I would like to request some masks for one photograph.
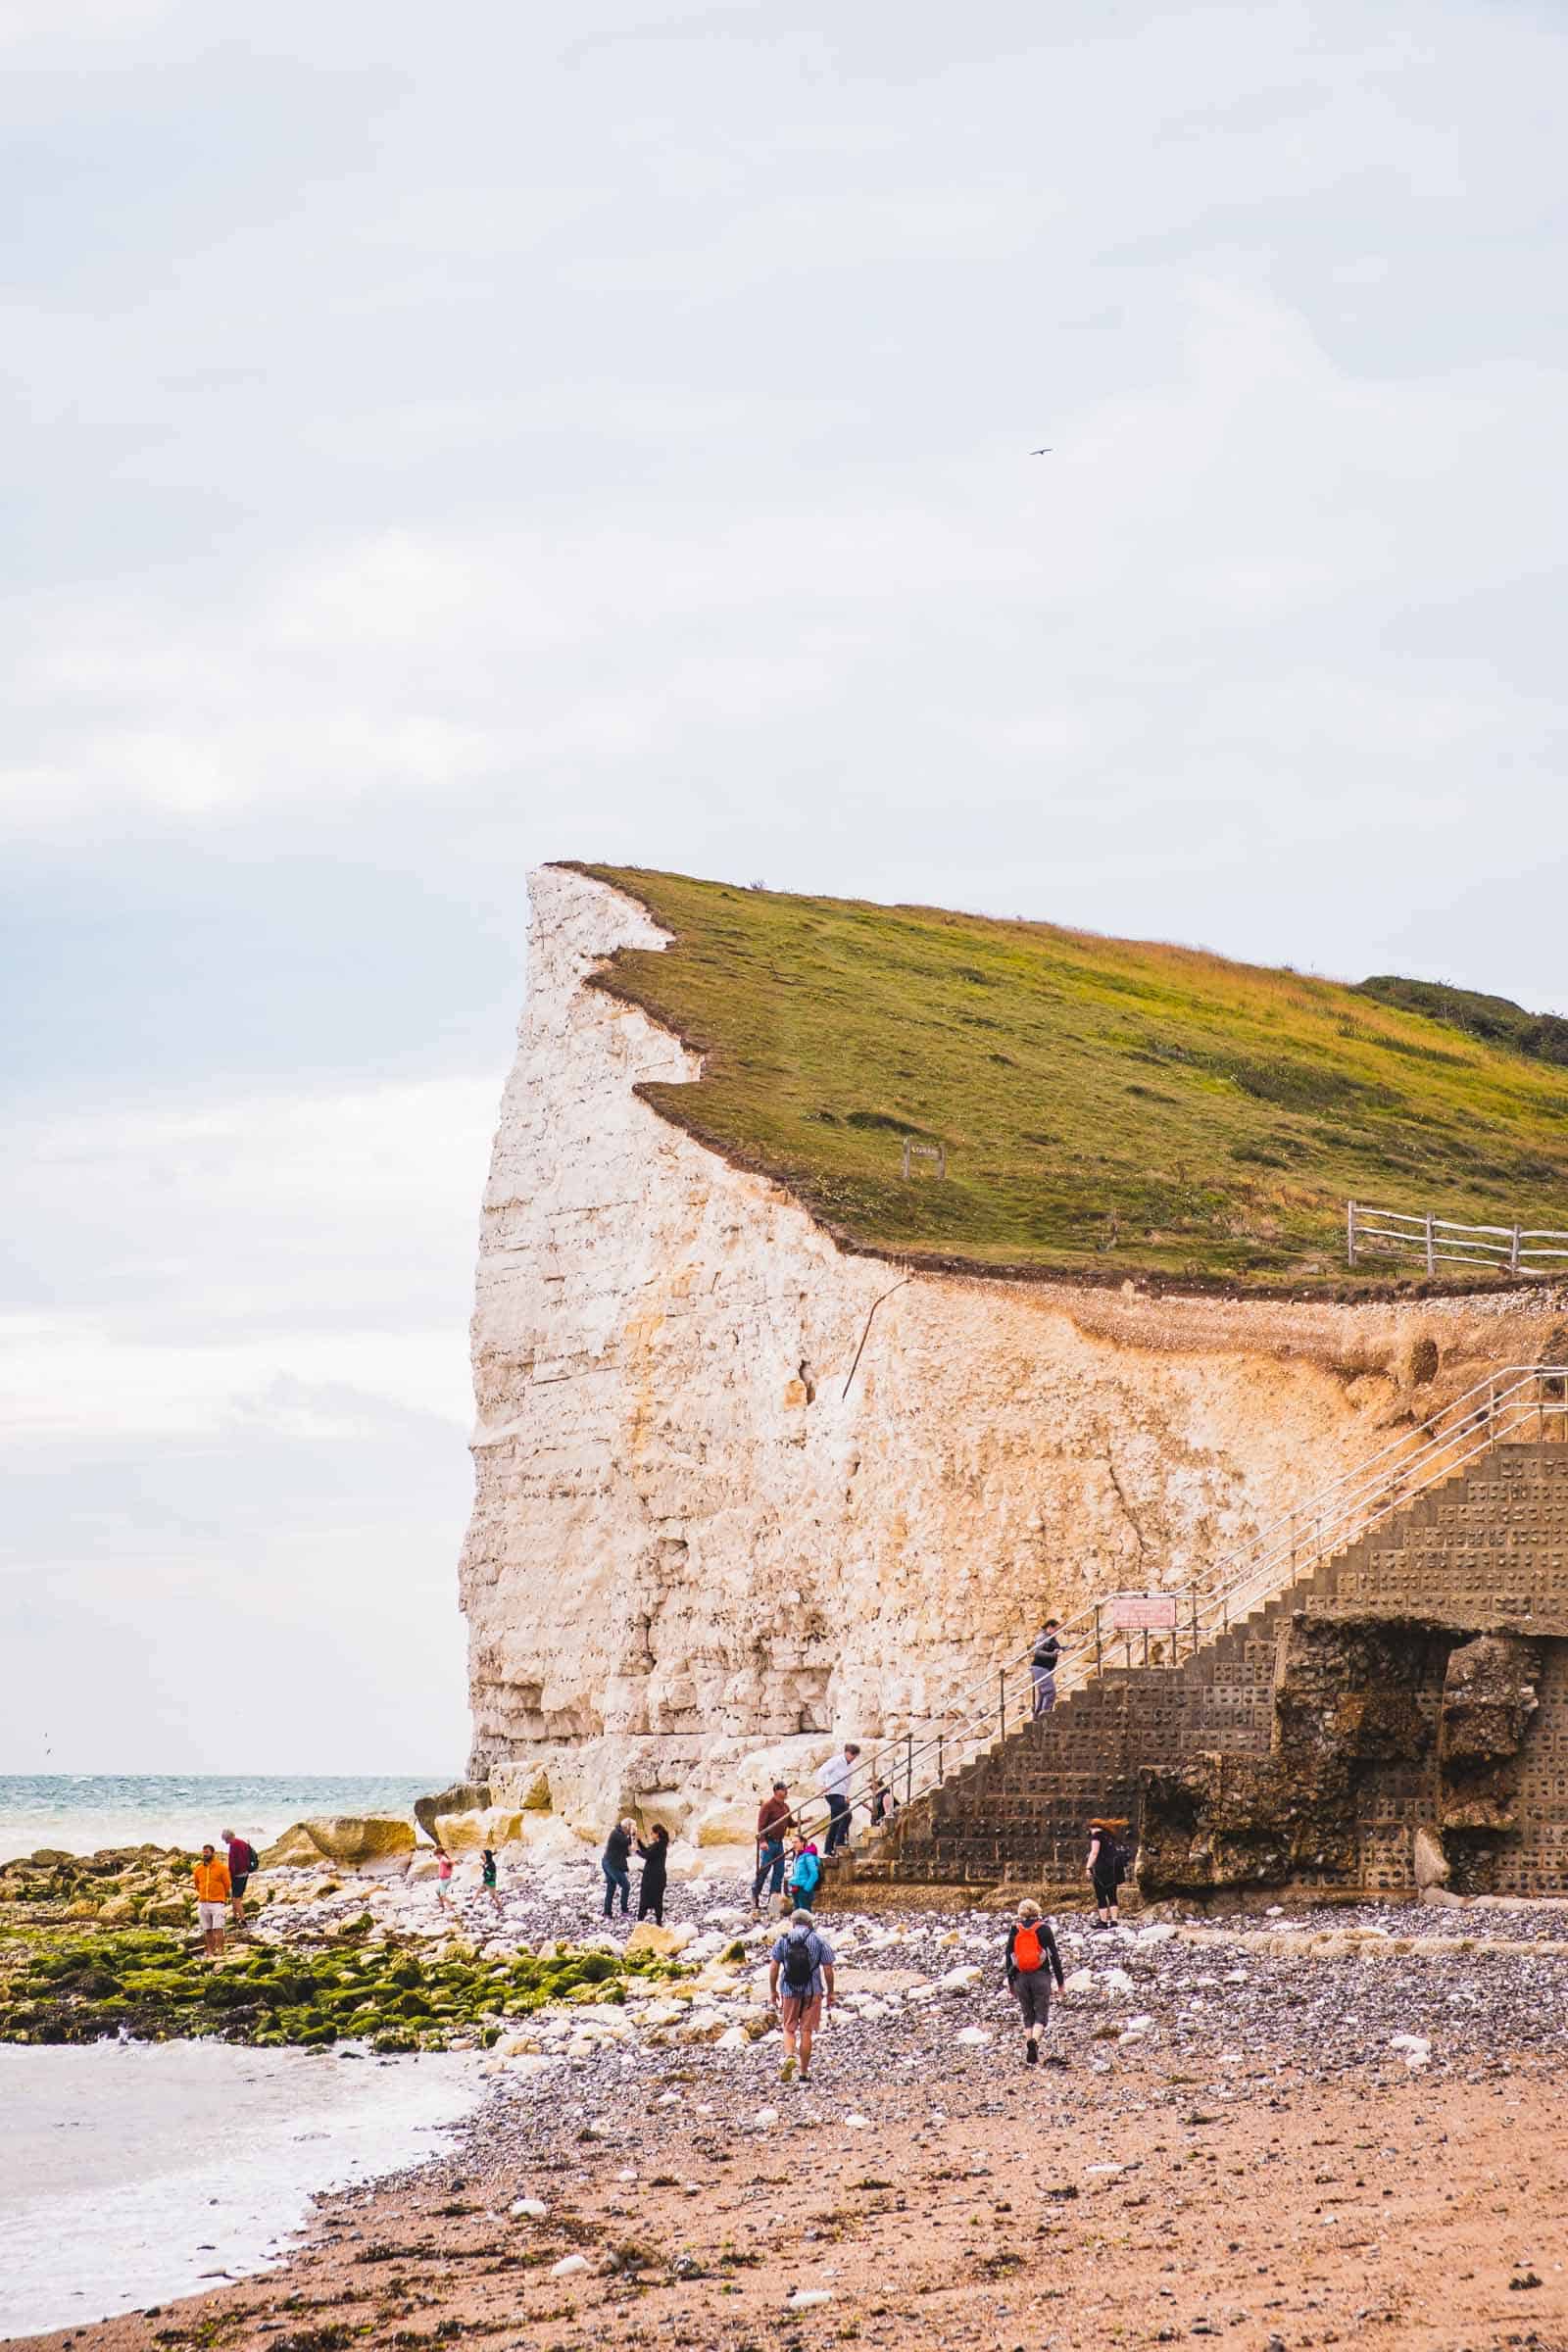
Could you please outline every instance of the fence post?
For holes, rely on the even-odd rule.
[[[1520,1263],[1521,1228],[1516,1224],[1512,1231],[1510,1256],[1510,1272],[1518,1273]]]
[[[1425,1214],[1425,1254],[1426,1270],[1429,1276],[1435,1275],[1434,1225],[1433,1212],[1429,1209]]]
[[[1355,1204],[1352,1200],[1348,1203],[1347,1217],[1348,1223],[1347,1243],[1348,1249],[1348,1265],[1353,1269],[1356,1263],[1355,1241]]]

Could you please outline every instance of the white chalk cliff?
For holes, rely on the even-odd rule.
[[[638,1099],[638,1081],[697,1081],[697,1057],[645,1014],[585,983],[617,947],[664,944],[647,911],[620,892],[565,868],[533,876],[527,1004],[485,1195],[473,1332],[476,1498],[460,1573],[469,1629],[473,1762],[507,1802],[545,1801],[587,1832],[628,1803],[710,1841],[745,1828],[775,1765],[794,1777],[844,1735],[874,1740],[932,1708],[951,1685],[1017,1648],[1048,1609],[1061,1617],[1110,1590],[1195,1583],[1264,1520],[1371,1448],[1389,1422],[1530,1344],[1539,1307],[1513,1298],[1348,1306],[1224,1300],[919,1273],[842,1250],[780,1186],[731,1166]]]

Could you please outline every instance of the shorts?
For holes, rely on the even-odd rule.
[[[227,1904],[222,1901],[212,1902],[200,1901],[197,1906],[200,1928],[205,1933],[219,1931],[224,1927],[227,1916]]]
[[[1049,2027],[1052,1989],[1050,1971],[1044,1966],[1037,1970],[1017,1973],[1014,1983],[1014,1990],[1025,2028]]]
[[[231,1896],[236,1899],[243,1897],[249,1883],[249,1873],[243,1873],[231,1877]]]
[[[809,2027],[814,2034],[820,2022],[822,1997],[819,1993],[808,1996],[785,1994],[778,2005],[782,2025],[793,2028]]]

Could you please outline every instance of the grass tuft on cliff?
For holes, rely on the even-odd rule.
[[[1550,1065],[1342,983],[1232,962],[1200,951],[927,908],[801,897],[627,867],[575,867],[636,898],[674,938],[667,950],[618,952],[598,984],[645,1009],[706,1056],[701,1082],[641,1089],[662,1114],[717,1152],[785,1185],[847,1246],[928,1261],[1115,1279],[1143,1274],[1242,1288],[1345,1287],[1344,1219],[1347,1199],[1479,1223],[1568,1227],[1568,1077]],[[904,1137],[947,1148],[946,1179],[923,1159],[908,1183],[900,1174]],[[1418,1266],[1357,1269],[1355,1288],[1410,1283]]]

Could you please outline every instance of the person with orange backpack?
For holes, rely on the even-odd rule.
[[[1005,1981],[1020,2005],[1025,2031],[1025,2064],[1039,2064],[1041,2033],[1049,2032],[1053,1974],[1058,1990],[1063,1986],[1063,1972],[1058,1948],[1050,1923],[1043,1918],[1039,1904],[1026,1897],[1018,1903],[1015,1920],[1009,1932],[1005,1955]]]

